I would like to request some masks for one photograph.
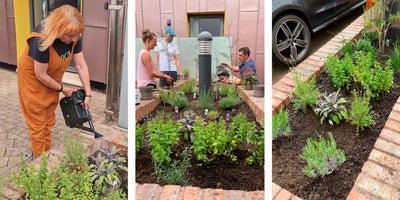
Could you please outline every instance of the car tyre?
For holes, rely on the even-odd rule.
[[[306,23],[299,17],[295,15],[285,15],[280,17],[273,26],[273,38],[272,42],[273,48],[273,56],[274,60],[280,63],[292,66],[296,65],[306,58],[310,50],[311,41],[311,37],[309,29]]]

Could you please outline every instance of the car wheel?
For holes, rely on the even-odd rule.
[[[285,15],[277,20],[273,27],[273,55],[275,60],[281,63],[293,66],[301,62],[306,57],[310,50],[311,38],[309,29],[305,22],[299,17],[295,15]]]

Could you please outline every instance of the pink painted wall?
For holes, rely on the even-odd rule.
[[[136,0],[136,37],[142,37],[141,32],[142,28],[147,27],[159,36],[160,38],[166,27],[166,20],[171,18],[171,25],[178,37],[187,37],[187,24],[186,20],[187,14],[196,13],[224,12],[226,17],[225,22],[225,36],[231,36],[234,45],[232,49],[232,64],[238,64],[237,53],[241,47],[246,46],[250,48],[251,53],[250,57],[255,61],[260,82],[264,85],[264,0]]]

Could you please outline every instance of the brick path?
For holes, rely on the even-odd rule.
[[[376,143],[368,159],[365,163],[352,189],[346,200],[369,200],[371,199],[400,200],[400,107],[400,97],[394,106],[389,118]],[[325,70],[324,62],[327,54],[338,55],[340,54],[339,50],[343,48],[343,39],[349,40],[350,39],[354,40],[360,37],[363,26],[363,17],[362,15],[345,29],[307,59],[297,66],[295,71],[301,71],[303,81],[308,81],[311,75],[319,75],[321,70]],[[293,97],[294,85],[293,72],[289,73],[278,82],[273,85],[272,94],[273,94],[272,103],[272,112],[274,116],[281,108],[283,108],[288,105]],[[292,194],[286,189],[282,188],[274,183],[272,183],[273,200],[288,200],[301,199]]]
[[[204,189],[197,187],[193,187],[189,186],[185,187],[174,185],[159,186],[158,184],[140,184],[136,183],[135,192],[136,200],[168,200],[172,199],[177,200],[265,200],[264,191],[249,191],[232,190],[212,189],[210,188]],[[241,95],[251,108],[255,114],[257,121],[264,119],[264,98],[254,97],[253,94],[254,90],[244,90],[240,87],[239,87]],[[136,105],[136,122],[153,111],[154,109],[161,101],[159,96],[155,94],[155,98],[151,100],[140,100],[140,105]],[[178,84],[174,85],[174,88],[179,88],[183,82],[178,81]]]
[[[24,153],[28,159],[32,156],[32,151],[30,139],[26,123],[19,104],[17,84],[17,72],[0,67],[0,157],[0,180],[5,180],[10,177],[11,172],[18,168],[18,163],[21,159],[21,155]],[[124,135],[121,131],[114,128],[115,124],[103,124],[105,117],[103,113],[105,109],[106,96],[104,92],[92,90],[92,99],[90,111],[96,131],[104,135],[105,139],[98,141],[94,141],[92,133],[85,132],[78,129],[71,129],[66,126],[59,105],[56,111],[56,124],[53,130],[53,134],[49,161],[54,164],[58,162],[57,156],[63,155],[63,139],[65,134],[70,134],[74,136],[80,135],[84,143],[86,153],[90,154],[101,147],[106,147],[111,144],[119,146],[121,148],[127,149],[127,144]],[[0,200],[5,199],[17,199],[23,192],[21,189],[13,187],[14,183],[10,182],[7,187],[0,191]]]

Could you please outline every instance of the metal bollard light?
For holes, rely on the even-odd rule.
[[[204,31],[199,34],[198,38],[199,44],[198,43],[199,49],[199,54],[198,58],[199,68],[199,96],[201,96],[203,92],[207,93],[209,91],[211,84],[211,64],[212,36],[209,32],[205,31]]]

